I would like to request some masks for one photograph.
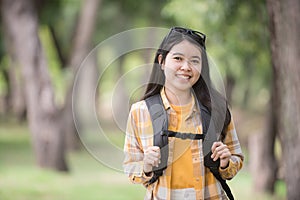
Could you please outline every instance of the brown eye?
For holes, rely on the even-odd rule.
[[[182,61],[182,58],[177,56],[172,58],[177,61]]]
[[[200,63],[200,61],[196,59],[195,60],[191,60],[190,62],[195,65],[201,64]]]

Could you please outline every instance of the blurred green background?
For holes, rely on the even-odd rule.
[[[0,72],[0,199],[8,200],[85,199],[142,199],[145,192],[144,186],[131,184],[124,173],[103,165],[79,142],[72,122],[68,133],[64,128],[70,125],[64,120],[72,118],[71,94],[75,75],[82,61],[94,47],[114,35],[133,28],[155,27],[168,29],[173,26],[182,26],[201,31],[207,35],[207,50],[211,60],[219,71],[226,89],[226,95],[230,104],[240,140],[245,156],[244,167],[236,177],[229,182],[236,199],[276,199],[281,200],[287,198],[287,189],[283,173],[281,144],[277,136],[267,134],[272,126],[270,119],[272,115],[272,95],[273,77],[269,23],[266,1],[261,0],[245,1],[231,0],[225,1],[209,0],[155,0],[151,1],[119,0],[22,0],[1,0]],[[131,73],[136,67],[153,62],[153,49],[139,50],[128,53],[119,57],[107,66],[102,65],[111,54],[118,53],[117,49],[96,52],[95,74],[103,73],[100,80],[90,76],[98,84],[96,100],[97,114],[106,135],[102,142],[111,144],[122,150],[124,139],[124,120],[120,126],[113,120],[111,97],[116,94],[117,113],[128,113],[123,110],[123,100],[129,98],[131,103],[138,100],[144,88],[130,89],[139,85],[141,81],[147,79],[149,74],[147,70]],[[20,35],[24,36],[23,41],[35,37],[36,41],[40,41],[40,51],[44,53],[44,61],[48,64],[35,67],[33,72],[22,65],[27,60],[21,54],[32,50],[25,43],[17,43]],[[56,126],[60,128],[63,120],[63,125],[58,134],[63,144],[53,149],[60,149],[59,164],[48,163],[46,156],[51,154],[40,152],[51,146],[52,139],[46,141],[42,138],[52,135],[50,127]],[[274,163],[274,168],[260,167],[265,158],[259,135],[263,135],[272,142],[270,163]],[[45,82],[50,83],[52,90],[51,101],[55,108],[53,112],[48,112],[43,105],[42,91],[49,86],[43,87]],[[28,94],[34,87],[29,88],[30,84],[39,86],[37,95],[41,95],[33,106],[28,101],[36,96]],[[126,73],[130,74],[120,88],[116,92],[116,82]],[[22,22],[25,28],[27,23],[36,26],[36,35],[32,32],[27,35],[26,28],[22,29]],[[38,120],[47,119],[47,114],[58,112],[44,124]],[[260,182],[259,177],[268,174],[267,179],[272,181]],[[163,38],[149,35],[143,39],[155,40]],[[20,27],[15,33],[13,27]],[[31,79],[35,83],[29,83]],[[72,136],[66,136],[70,132]]]

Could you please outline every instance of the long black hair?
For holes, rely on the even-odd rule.
[[[174,27],[163,40],[158,49],[156,53],[152,70],[148,84],[147,84],[145,93],[141,100],[143,100],[147,98],[156,94],[159,94],[165,83],[165,77],[164,72],[161,67],[161,65],[165,60],[167,55],[174,45],[178,44],[183,41],[186,40],[193,44],[197,46],[201,49],[201,53],[202,67],[199,79],[197,81],[192,87],[194,93],[199,103],[200,103],[208,109],[214,121],[215,127],[221,135],[220,140],[223,141],[226,135],[226,129],[231,119],[231,114],[229,110],[227,102],[225,97],[218,92],[214,87],[210,79],[209,66],[206,50],[205,43],[205,39],[206,37],[203,33],[189,29],[178,27]],[[161,60],[159,60],[159,56],[161,56]]]

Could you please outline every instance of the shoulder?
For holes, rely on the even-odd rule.
[[[143,101],[139,101],[132,104],[130,112],[132,117],[135,119],[140,119],[147,120],[150,114],[149,113],[145,100],[141,100]]]
[[[138,110],[148,110],[145,100],[141,100],[141,101],[136,102],[132,104],[131,109],[131,111]]]
[[[227,127],[227,131],[230,131],[235,130],[235,126],[234,121],[232,116],[230,120],[230,121]]]
[[[136,127],[141,128],[143,131],[144,132],[147,128],[151,126],[151,117],[149,112],[145,101],[143,100],[132,104],[129,117],[129,121],[131,121],[131,123],[134,123]]]

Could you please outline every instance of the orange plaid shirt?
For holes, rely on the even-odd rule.
[[[202,150],[202,140],[187,140],[182,144],[178,138],[169,138],[169,149],[168,166],[161,177],[156,182],[151,185],[146,184],[152,177],[147,177],[143,171],[143,165],[144,149],[153,145],[153,130],[150,116],[145,101],[140,101],[132,105],[128,119],[126,133],[124,148],[125,157],[124,162],[124,172],[128,175],[130,180],[134,183],[142,183],[147,189],[144,200],[181,200],[185,199],[190,200],[204,200],[208,199],[212,200],[223,199],[227,199],[221,185],[208,168],[204,167],[204,156]],[[162,88],[161,95],[164,106],[169,116],[169,130],[185,132],[187,130],[192,133],[202,134],[202,128],[200,112],[193,99],[190,112],[183,119],[177,119],[181,116],[173,109],[168,100]],[[232,155],[229,162],[229,166],[225,169],[219,169],[221,175],[223,179],[232,179],[242,167],[243,163],[243,155],[232,119],[227,129],[227,134],[224,142],[228,147]],[[178,149],[179,146],[186,148],[178,158]],[[178,171],[178,169],[187,169],[187,172]],[[192,163],[185,163],[189,161]],[[189,142],[187,147],[187,141]]]

